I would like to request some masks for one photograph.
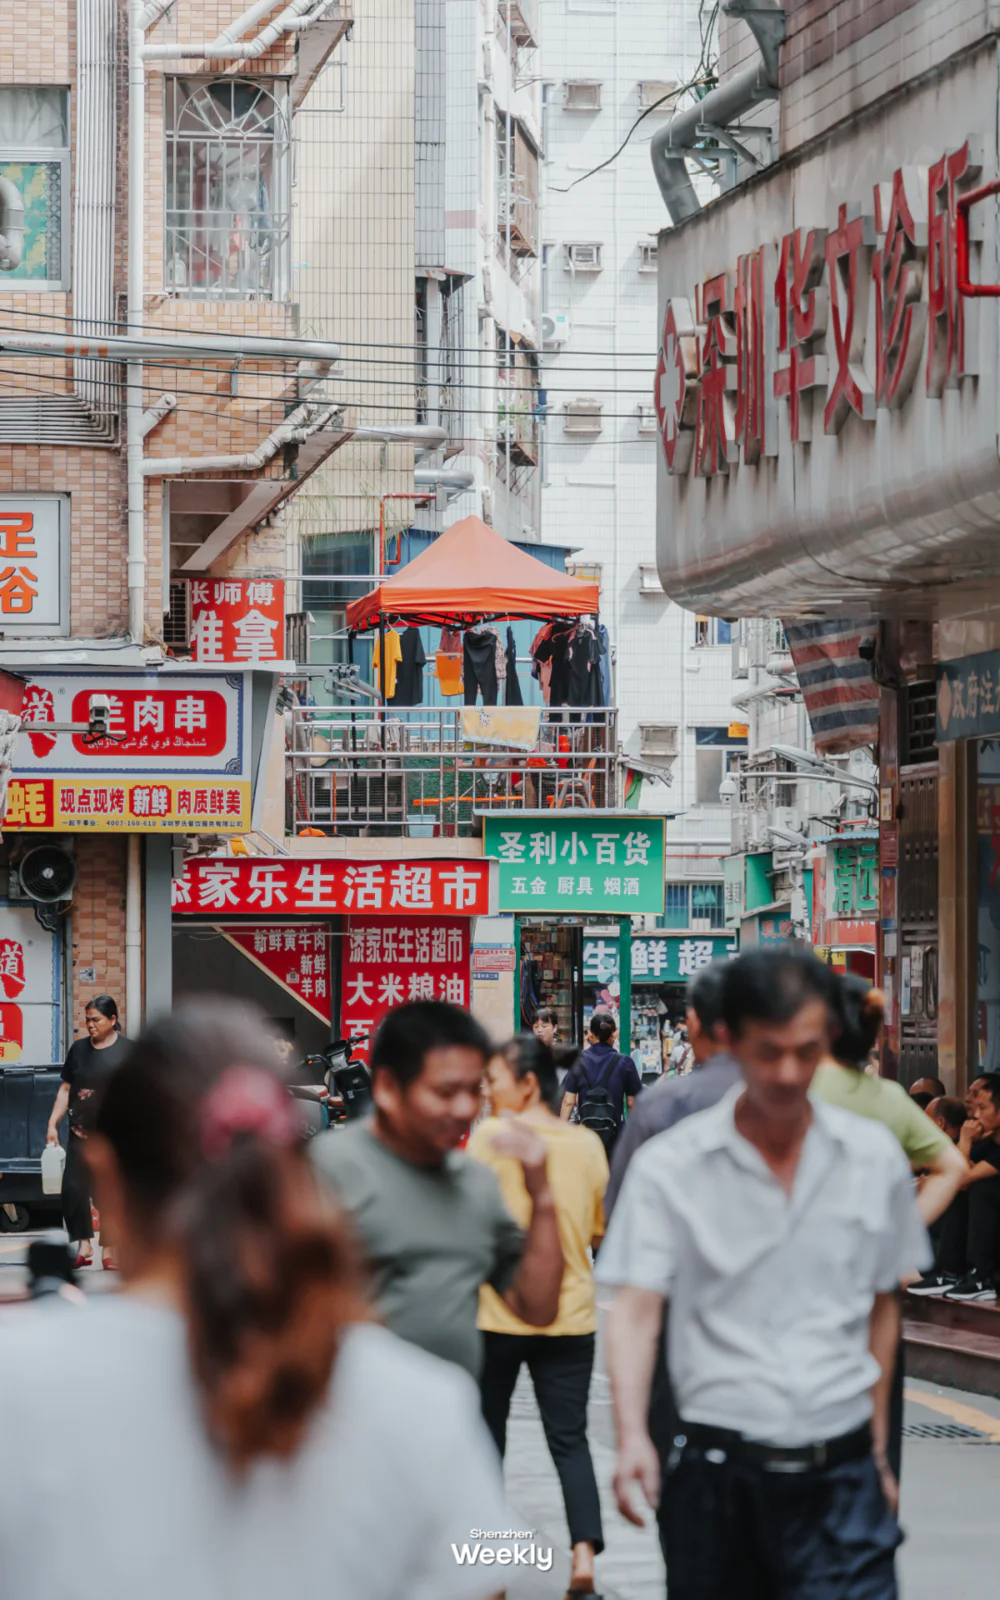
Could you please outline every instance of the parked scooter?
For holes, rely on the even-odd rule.
[[[355,1120],[366,1114],[371,1104],[371,1079],[367,1068],[363,1062],[352,1059],[352,1049],[365,1042],[367,1036],[335,1040],[321,1052],[306,1057],[303,1065],[312,1081],[289,1086],[289,1092],[299,1104],[304,1136],[311,1137],[327,1128]]]

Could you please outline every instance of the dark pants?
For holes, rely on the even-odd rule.
[[[936,1250],[936,1265],[939,1271],[961,1276],[969,1269],[990,1280],[1000,1271],[1000,1176],[976,1182],[957,1195],[941,1218],[937,1227]]]
[[[72,1241],[87,1241],[93,1237],[90,1182],[90,1175],[86,1166],[83,1147],[84,1141],[70,1130],[61,1194],[62,1213],[67,1234]]]
[[[483,1415],[502,1458],[505,1453],[507,1420],[513,1393],[522,1364],[527,1364],[532,1381],[548,1446],[561,1483],[571,1543],[590,1542],[598,1553],[604,1548],[599,1496],[587,1438],[587,1407],[596,1336],[521,1336],[486,1332],[484,1336],[485,1353],[481,1382]]]
[[[465,705],[475,705],[478,691],[482,690],[483,706],[496,706],[498,702],[498,681],[496,667],[496,642],[492,635],[471,635],[467,633],[464,637],[463,650],[463,669],[464,701]]]
[[[875,1466],[870,1456],[830,1468],[799,1474],[774,1473],[727,1459],[721,1463],[708,1461],[702,1448],[688,1445],[665,1481],[661,1520],[668,1573],[669,1600],[897,1600],[894,1554],[903,1537],[882,1493]]]

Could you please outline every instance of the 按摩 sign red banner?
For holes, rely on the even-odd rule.
[[[291,915],[303,913],[474,916],[490,913],[489,865],[487,861],[378,862],[342,860],[242,859],[202,859],[187,863],[183,877],[173,882],[173,909],[176,914],[221,913]]]
[[[326,929],[322,927],[256,925],[234,929],[229,927],[219,930],[252,961],[287,990],[302,1004],[327,1023],[331,1018],[331,986],[329,937]]]
[[[372,1035],[388,1010],[414,1000],[436,999],[467,1007],[469,1000],[469,919],[432,917],[394,921],[390,919],[353,919],[344,938],[341,963],[342,1030],[345,1037],[366,1037],[366,1044],[356,1047],[355,1054],[367,1062]]]
[[[195,661],[206,663],[230,662],[247,665],[283,659],[284,653],[284,582],[272,579],[225,579],[191,580],[191,639]]]

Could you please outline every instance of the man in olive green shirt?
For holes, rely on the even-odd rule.
[[[455,1149],[480,1111],[482,1078],[493,1049],[486,1034],[469,1014],[438,1001],[411,1003],[389,1013],[376,1035],[371,1056],[374,1117],[345,1130],[334,1130],[312,1142],[315,1163],[353,1218],[366,1253],[374,1301],[390,1331],[478,1376],[481,1351],[476,1325],[480,1285],[490,1284],[521,1320],[539,1328],[551,1323],[557,1314],[563,1262],[554,1206],[547,1179],[545,1143],[525,1126],[512,1124],[501,1136],[502,1152],[520,1161],[533,1207],[526,1234],[506,1210],[495,1173]]]

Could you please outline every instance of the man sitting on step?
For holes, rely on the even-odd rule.
[[[956,1143],[970,1164],[965,1186],[941,1218],[934,1268],[909,1288],[910,1295],[943,1295],[949,1300],[976,1303],[992,1303],[997,1301],[997,1279],[1000,1274],[1000,1074],[992,1073],[978,1078],[970,1088],[968,1100],[969,1117],[963,1124]]]

